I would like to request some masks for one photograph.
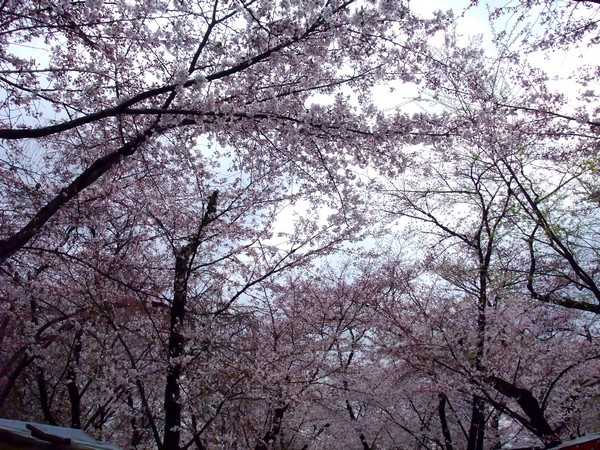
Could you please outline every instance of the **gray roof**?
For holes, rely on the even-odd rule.
[[[115,445],[98,441],[94,439],[82,430],[14,420],[4,419],[0,419],[0,442],[4,442],[7,439],[30,443],[43,448],[44,444],[49,444],[55,438],[60,445],[51,448],[77,449],[86,450],[121,450]]]

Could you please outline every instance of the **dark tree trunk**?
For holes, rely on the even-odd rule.
[[[170,310],[170,322],[168,348],[168,368],[165,391],[164,408],[165,412],[164,433],[164,439],[163,446],[164,450],[180,450],[180,432],[182,409],[180,394],[180,380],[183,369],[181,358],[184,354],[184,346],[185,342],[182,330],[185,317],[188,288],[188,281],[190,274],[190,263],[199,245],[202,229],[215,219],[218,192],[216,190],[211,196],[197,234],[191,241],[176,254],[174,284],[174,295]]]
[[[169,333],[168,351],[169,359],[164,402],[165,413],[164,436],[164,450],[176,450],[180,449],[180,431],[182,407],[180,397],[180,387],[179,383],[182,372],[182,365],[179,358],[183,355],[184,345],[184,338],[181,330],[185,316],[185,311],[187,296],[188,265],[190,254],[190,247],[188,246],[176,257],[174,291],[174,296],[170,311],[171,319]]]
[[[530,420],[532,428],[534,429],[537,436],[548,446],[561,443],[560,439],[546,420],[544,413],[537,400],[533,395],[531,391],[524,388],[518,387],[511,383],[497,377],[492,376],[487,379],[500,393],[515,400]]]
[[[82,346],[81,339],[83,333],[83,329],[79,329],[76,333],[74,339],[72,351],[72,358],[69,362],[69,367],[67,375],[67,388],[70,402],[71,412],[71,428],[81,429],[81,395],[77,383],[76,368],[79,363]]]
[[[484,435],[485,427],[485,420],[484,407],[485,405],[483,399],[474,394],[473,399],[472,415],[467,446],[467,450],[483,450]]]
[[[17,379],[24,370],[33,362],[34,358],[29,356],[23,356],[20,360],[17,366],[10,374],[6,375],[5,382],[0,391],[0,405],[3,405],[10,393],[15,384]]]
[[[271,442],[274,442],[280,433],[284,414],[287,409],[289,405],[284,405],[274,409],[272,422],[269,429],[263,438],[259,440],[255,447],[255,450],[267,450]]]
[[[490,444],[490,448],[493,450],[500,450],[502,447],[502,443],[500,437],[501,436],[500,431],[500,423],[501,411],[496,411],[491,415],[490,422],[490,428],[493,430],[494,434],[492,437]]]
[[[359,432],[359,437],[363,450],[370,450],[370,447],[368,443],[364,434],[365,433]],[[353,409],[349,401],[347,399],[346,401],[346,408],[352,421],[355,422],[357,419]],[[347,387],[346,385],[346,389],[347,391]]]
[[[131,439],[130,448],[135,449],[140,445],[141,441],[141,434],[135,417],[130,418],[130,423],[132,430],[132,435]],[[127,403],[130,409],[133,410],[134,406],[132,395],[128,393],[127,398]]]
[[[447,420],[446,411],[447,396],[441,392],[439,395],[439,400],[438,411],[443,435],[444,439],[445,450],[453,450],[452,440],[450,431]]]
[[[44,418],[47,423],[51,425],[57,426],[58,424],[54,418],[52,413],[48,395],[47,384],[45,377],[45,373],[42,368],[38,367],[36,370],[36,381],[38,388],[40,399],[40,404]]]

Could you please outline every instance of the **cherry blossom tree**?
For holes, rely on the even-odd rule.
[[[435,134],[435,130],[420,129],[417,121],[411,134],[402,125],[407,115],[387,124],[381,121],[369,96],[369,87],[390,77],[410,80],[424,35],[442,27],[443,17],[431,22],[415,18],[404,4],[386,1],[378,5],[356,2],[226,2],[214,1],[191,6],[173,2],[155,2],[139,6],[124,2],[95,4],[59,2],[26,3],[10,1],[4,5],[2,88],[6,94],[0,138],[6,143],[3,167],[4,206],[11,213],[4,216],[1,258],[5,260],[30,242],[61,209],[101,179],[112,177],[120,165],[160,159],[169,160],[193,159],[197,136],[204,136],[234,150],[244,164],[256,157],[274,155],[300,174],[307,170],[330,184],[344,180],[346,163],[367,161],[372,156],[383,159],[387,152],[382,135]],[[332,95],[332,103],[326,107],[309,101],[316,94]],[[34,57],[17,56],[19,50],[31,44],[41,47]],[[350,104],[340,87],[349,86],[360,106]],[[165,138],[174,143],[164,149]]]
[[[564,147],[565,152],[582,144],[587,145],[593,138],[586,136],[576,143],[565,142],[563,134],[542,137],[547,129],[541,124],[534,130],[525,118],[505,116],[503,112],[485,110],[487,98],[477,100],[477,89],[486,87],[486,80],[479,76],[479,83],[463,88],[454,84],[451,72],[441,79],[453,87],[455,95],[447,97],[446,107],[452,107],[468,129],[461,137],[434,145],[428,149],[415,148],[410,167],[403,176],[392,180],[385,191],[388,196],[381,207],[393,215],[417,221],[412,232],[419,236],[424,267],[436,278],[441,276],[449,297],[459,298],[454,306],[443,299],[442,311],[460,308],[465,314],[469,302],[477,306],[471,321],[473,336],[468,339],[454,335],[444,337],[447,357],[460,349],[470,356],[457,367],[454,355],[448,361],[440,355],[427,354],[424,366],[433,360],[463,376],[473,395],[473,405],[466,448],[483,449],[485,445],[486,421],[498,413],[507,415],[540,438],[547,446],[559,440],[558,428],[548,420],[547,404],[542,401],[543,393],[534,394],[532,388],[552,381],[552,370],[547,371],[548,379],[532,382],[531,387],[524,385],[518,374],[502,374],[507,368],[492,368],[487,360],[488,352],[495,353],[488,334],[496,334],[489,316],[512,309],[516,312],[521,306],[505,304],[506,298],[520,298],[524,305],[531,305],[529,298],[587,312],[597,312],[594,277],[596,262],[594,246],[589,239],[595,234],[596,210],[576,207],[579,214],[568,213],[574,210],[573,201],[590,195],[576,190],[589,187],[590,165],[585,163],[589,155],[585,152],[582,160],[572,155],[567,168],[560,160],[541,162],[547,145]],[[582,314],[578,319],[587,324],[574,335],[575,341],[585,335],[585,329],[597,320]],[[425,329],[440,329],[445,336],[449,325],[437,323]],[[565,311],[564,328],[572,330],[572,320]],[[583,359],[594,362],[597,356],[591,349]],[[451,443],[448,427],[444,425],[446,443]],[[428,234],[430,245],[425,252],[422,247]],[[548,293],[540,294],[537,289],[543,284]],[[448,393],[441,391],[442,406]],[[518,400],[519,411],[509,403]],[[565,364],[564,370],[570,371],[570,364]],[[575,294],[575,286],[583,294]],[[501,352],[509,352],[507,345]]]
[[[134,447],[184,448],[227,436],[222,427],[214,434],[210,427],[219,427],[218,414],[229,416],[229,406],[255,390],[251,367],[231,363],[247,352],[251,361],[258,359],[255,339],[250,332],[259,333],[253,314],[244,305],[252,291],[274,275],[332,251],[354,229],[303,218],[287,224],[288,230],[272,234],[279,209],[296,201],[297,193],[284,194],[288,177],[279,177],[270,168],[262,174],[258,160],[252,173],[203,198],[203,184],[173,185],[178,173],[161,170],[170,177],[150,178],[138,185],[137,197],[102,196],[97,203],[84,205],[89,215],[74,211],[73,228],[54,251],[39,249],[46,263],[35,280],[21,284],[31,301],[30,325],[14,341],[28,341],[43,333],[53,335],[52,346],[44,346],[32,340],[27,349],[30,374],[22,378],[17,395],[27,398],[29,411],[39,411],[45,421],[89,429],[94,426],[98,433],[117,434],[119,441]],[[197,175],[196,181],[218,181],[219,176]],[[114,206],[123,202],[130,202],[126,210]],[[96,358],[102,356],[107,366],[99,366]],[[109,381],[116,376],[116,386]],[[31,389],[33,397],[24,396]]]
[[[12,330],[17,319],[30,322],[23,334],[14,327],[14,347],[6,345],[5,398],[29,365],[31,375],[19,385],[20,393],[33,386],[44,421],[83,427],[130,423],[116,430],[122,443],[129,427],[131,446],[146,445],[149,438],[157,447],[173,448],[198,442],[213,417],[183,414],[183,374],[192,338],[180,329],[197,306],[189,297],[217,296],[211,315],[223,315],[257,283],[342,239],[360,224],[361,204],[349,185],[345,165],[387,156],[382,131],[388,128],[376,115],[367,89],[388,76],[411,77],[409,63],[422,39],[417,34],[438,28],[440,23],[416,20],[404,6],[331,2],[303,4],[214,1],[190,7],[176,2],[137,5],[101,2],[95,5],[63,2],[28,4],[8,2],[3,5],[2,72],[3,102],[2,245],[3,276],[15,287],[6,293],[10,306],[2,329]],[[324,227],[316,216],[298,220],[292,236],[284,236],[287,249],[268,244],[278,208],[291,207],[300,195],[315,207],[326,206],[332,214]],[[92,355],[104,355],[113,348],[108,368],[119,380],[114,391]],[[360,93],[356,107],[345,98],[341,85]],[[331,95],[329,107],[310,102],[314,94]],[[403,42],[416,45],[390,46],[389,37],[398,34]],[[40,47],[34,56],[21,54],[28,45]],[[130,412],[130,419],[115,413],[116,405]],[[164,391],[154,378],[166,372]],[[87,403],[101,405],[102,411],[85,410]],[[222,183],[211,169],[234,181]],[[164,394],[164,417],[156,410]],[[23,357],[19,340],[30,342]],[[230,293],[218,291],[231,282]],[[182,444],[182,426],[189,441]],[[32,313],[21,313],[28,302]],[[66,398],[70,413],[62,409]]]
[[[561,87],[535,58],[596,45],[598,1],[521,1],[489,10],[497,50],[492,58],[476,39],[466,43],[452,27],[457,19],[450,11],[420,19],[407,2],[359,0],[288,1],[240,0],[126,2],[43,0],[32,2],[6,0],[0,20],[0,413],[11,417],[79,428],[126,448],[197,449],[220,448],[349,448],[488,449],[522,442],[547,445],[598,429],[599,381],[598,194],[598,142],[597,65],[577,67],[569,76],[576,96]],[[372,92],[387,85],[418,94],[409,108],[383,111]]]

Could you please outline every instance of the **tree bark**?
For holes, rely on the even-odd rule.
[[[452,440],[450,430],[448,426],[447,418],[445,409],[447,401],[447,397],[444,393],[439,393],[439,399],[438,412],[440,420],[444,442],[445,450],[453,450]]]
[[[490,427],[494,433],[489,444],[491,450],[500,450],[502,447],[500,428],[500,423],[501,411],[496,411],[491,414],[490,420]],[[488,443],[490,440],[488,438]]]
[[[132,434],[130,445],[130,448],[137,449],[141,442],[141,434],[135,417],[131,417],[130,422]],[[134,406],[132,395],[129,392],[127,395],[127,403],[130,409],[133,410]]]
[[[164,449],[175,450],[180,449],[180,431],[182,407],[180,397],[180,387],[179,382],[182,372],[182,364],[180,358],[183,354],[184,346],[184,338],[182,332],[187,296],[188,265],[191,254],[189,244],[176,258],[175,271],[174,296],[170,311],[171,320],[169,332],[168,353],[169,357],[164,406],[165,410],[164,439]]]
[[[524,388],[517,387],[513,384],[495,376],[489,376],[488,380],[493,387],[505,396],[515,399],[523,411],[531,421],[531,425],[536,431],[537,436],[543,441],[546,446],[560,444],[561,440],[546,420],[544,413],[537,400],[533,395],[531,391]]]
[[[69,361],[69,367],[67,375],[67,387],[71,409],[71,428],[81,429],[81,396],[77,384],[76,367],[79,363],[80,355],[82,347],[81,338],[83,333],[83,329],[79,329],[76,333],[74,338],[72,354],[73,356],[71,361]]]
[[[255,450],[267,450],[271,442],[275,441],[281,430],[282,423],[284,414],[287,409],[289,405],[284,405],[274,409],[272,422],[269,429],[263,438],[259,440],[255,447]]]
[[[472,415],[467,446],[467,450],[483,450],[484,435],[485,427],[484,400],[476,395],[474,395],[473,400]]]
[[[365,433],[359,432],[359,439],[360,439],[363,450],[371,450],[369,445],[364,434]],[[351,419],[354,423],[356,420],[356,416],[352,407],[349,401],[350,400],[346,400],[346,408],[348,411]],[[346,389],[347,391],[347,386]]]
[[[20,360],[17,366],[10,374],[6,376],[6,380],[4,385],[0,391],[0,405],[3,405],[10,393],[15,384],[17,379],[24,370],[33,362],[34,358],[29,356],[25,355]]]
[[[49,399],[46,379],[44,370],[40,366],[36,370],[36,384],[37,384],[40,397],[40,404],[45,421],[49,424],[55,426],[59,426],[52,414]]]
[[[215,219],[218,191],[214,191],[210,198],[203,218],[196,236],[176,254],[174,284],[174,295],[170,310],[170,322],[168,348],[168,365],[165,392],[164,407],[165,413],[163,450],[180,450],[180,432],[182,409],[180,394],[180,380],[183,369],[183,365],[181,359],[184,354],[185,339],[182,330],[185,317],[188,288],[188,281],[190,274],[190,262],[199,245],[202,229]]]

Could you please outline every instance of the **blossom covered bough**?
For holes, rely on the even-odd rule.
[[[126,1],[6,0],[0,4],[0,415],[77,428],[124,448],[197,449],[220,448],[397,448],[482,450],[523,443],[547,445],[598,430],[599,383],[598,187],[598,65],[582,65],[571,70],[570,91],[559,91],[548,67],[533,64],[537,56],[597,47],[598,2],[523,1],[490,10],[497,50],[490,53],[456,34],[461,19],[448,12],[420,18],[408,2],[385,0],[270,0]],[[400,98],[417,93],[409,105],[383,111],[374,93],[390,85]]]

